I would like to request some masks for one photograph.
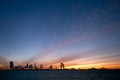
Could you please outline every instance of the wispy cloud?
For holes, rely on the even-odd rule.
[[[5,58],[1,56],[0,57],[0,65],[3,67],[8,67],[8,60]]]

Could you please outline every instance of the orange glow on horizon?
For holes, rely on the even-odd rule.
[[[98,65],[90,64],[92,65],[88,64],[90,65],[77,65],[67,66],[64,68],[69,69],[73,69],[71,68],[78,69],[87,69],[94,68],[99,69],[105,67],[103,68],[110,69],[120,69],[120,65],[115,65],[117,66],[113,65],[107,65],[101,66],[103,65]]]
[[[74,61],[76,62],[67,62],[63,63],[65,64],[65,69],[73,69],[71,68],[78,69],[87,69],[94,68],[99,69],[105,67],[103,68],[110,69],[120,69],[120,63],[118,62],[114,63],[116,62],[109,62],[105,63],[107,62],[101,63],[94,63],[96,62],[89,63],[89,61],[87,62],[83,62],[82,64],[82,61],[80,65],[78,61]],[[48,64],[47,62],[47,64],[43,64],[43,68],[46,69],[48,69],[51,64],[53,67],[53,69],[60,69],[60,62],[58,63],[52,63]],[[3,69],[4,69],[8,68],[9,70],[9,65],[7,66],[3,66],[5,65],[0,64],[0,68]],[[39,63],[41,62],[37,62],[36,65],[38,69],[40,68],[40,64]],[[23,66],[23,67],[27,65],[25,63],[20,65]],[[15,63],[15,66],[17,66],[19,65]],[[32,63],[33,67],[34,67],[34,65],[36,64]],[[90,60],[90,62],[91,62],[91,61]],[[30,63],[29,62],[29,64],[30,64]],[[73,65],[73,63],[74,63],[74,64]],[[93,64],[92,65],[92,63],[93,63]]]

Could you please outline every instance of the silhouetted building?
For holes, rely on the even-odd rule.
[[[14,69],[14,65],[13,61],[10,61],[10,69]]]
[[[64,64],[62,63],[60,63],[60,69],[64,69]]]
[[[36,63],[34,66],[35,69],[37,69]]]
[[[26,67],[27,69],[29,66],[27,62]]]
[[[43,69],[43,64],[40,64],[40,69]]]
[[[15,65],[14,69],[21,69],[22,71],[23,67],[20,65],[16,66]]]
[[[53,69],[52,65],[50,65],[49,69]]]
[[[29,68],[29,66],[27,62],[26,65],[24,68],[27,69]]]
[[[33,67],[31,63],[29,66],[29,69],[33,69]]]

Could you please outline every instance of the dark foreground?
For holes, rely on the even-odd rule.
[[[5,71],[0,71],[0,80],[120,80],[120,70],[7,70]]]

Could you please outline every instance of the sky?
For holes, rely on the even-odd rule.
[[[59,67],[59,65],[62,61],[64,63],[66,68],[84,68],[82,69],[94,67],[97,68],[103,67],[110,68],[120,68],[120,1],[118,0],[0,0],[0,66],[3,67],[9,66],[9,61],[14,61],[15,65],[24,65],[27,63],[32,64],[36,63],[37,65],[42,64],[47,67],[52,64],[55,67]]]

